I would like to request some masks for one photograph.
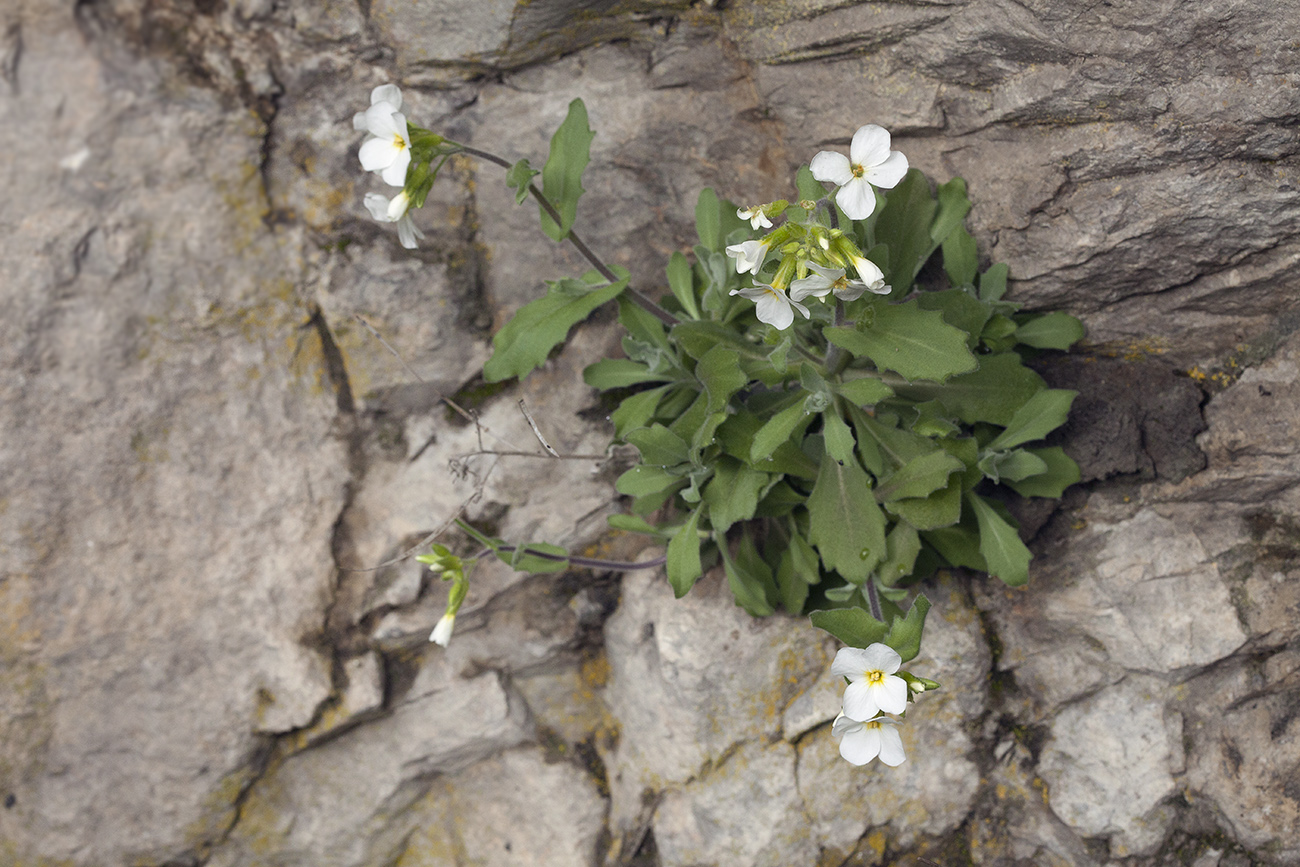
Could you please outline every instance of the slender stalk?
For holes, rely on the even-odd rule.
[[[601,276],[611,283],[618,282],[618,277],[590,248],[571,227],[566,237],[574,246],[592,265]],[[637,290],[629,286],[626,290],[633,301],[671,327],[679,321],[677,317]],[[562,225],[562,219],[558,211],[535,184],[530,183],[529,192],[538,202],[540,206],[557,225]],[[486,160],[507,169],[511,168],[512,164],[503,158],[489,152],[463,145],[459,145],[461,152]]]
[[[878,593],[874,579],[869,577],[865,583],[867,590],[867,596],[871,611],[872,616],[878,621],[883,622],[883,616],[880,604]]]
[[[825,363],[829,374],[840,374],[852,359],[837,345],[832,343],[828,347]],[[837,298],[834,326],[842,326],[845,321],[845,309],[843,301]]]
[[[496,548],[497,553],[512,553],[522,548],[524,554],[545,560],[566,563],[573,566],[614,571],[628,571],[661,567],[666,564],[666,554],[649,560],[637,562],[618,561],[557,554],[535,550],[527,546],[501,545]],[[490,549],[486,549],[473,557],[478,558],[494,552]]]

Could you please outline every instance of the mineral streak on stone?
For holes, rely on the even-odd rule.
[[[1300,864],[1296,677],[1300,647],[1300,401],[1296,266],[1300,261],[1300,96],[1294,3],[891,2],[382,0],[96,0],[74,4],[16,0],[0,9],[0,666],[0,863],[114,867],[139,864],[296,865],[880,863],[914,856],[985,865]],[[666,254],[693,244],[692,207],[702,185],[748,205],[788,196],[791,170],[869,121],[888,127],[911,162],[938,180],[965,176],[975,204],[968,223],[985,260],[1010,263],[1013,299],[1082,316],[1090,338],[1067,362],[1043,360],[1048,377],[1083,394],[1060,443],[1080,460],[1087,482],[1054,513],[1033,510],[1034,581],[1019,591],[960,574],[925,584],[935,606],[917,671],[945,683],[908,712],[902,768],[844,766],[828,730],[840,690],[823,675],[834,644],[792,619],[753,620],[735,608],[716,575],[677,602],[658,574],[518,576],[499,563],[480,566],[449,651],[424,642],[446,599],[444,585],[396,558],[459,510],[499,534],[633,556],[638,549],[604,532],[618,461],[489,457],[479,446],[540,451],[515,404],[522,396],[551,443],[566,454],[602,454],[610,432],[580,369],[620,343],[606,313],[574,331],[572,344],[526,383],[487,388],[477,378],[493,332],[547,280],[586,269],[571,248],[550,243],[489,164],[449,163],[418,220],[430,241],[410,254],[361,207],[365,192],[393,192],[358,170],[352,116],[375,85],[397,80],[415,121],[535,166],[572,98],[584,98],[597,133],[577,225],[596,249],[653,293]],[[439,395],[464,396],[483,428],[450,416]],[[374,324],[416,374],[382,348],[354,316]]]

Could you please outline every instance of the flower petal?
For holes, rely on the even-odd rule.
[[[400,187],[405,185],[407,170],[411,160],[411,154],[409,148],[404,148],[397,150],[392,163],[382,171],[381,176],[385,182],[390,185]]]
[[[849,159],[843,155],[832,151],[823,151],[814,156],[810,164],[810,169],[816,180],[834,183],[841,186],[854,178]]]
[[[830,669],[832,676],[839,677],[848,677],[852,682],[861,679],[868,668],[869,659],[864,649],[851,647],[844,647],[838,651]]]
[[[394,112],[400,111],[402,104],[402,98],[400,88],[392,84],[387,84],[376,87],[372,90],[371,99],[372,106],[382,102],[391,106],[391,110]]]
[[[874,210],[876,203],[874,190],[865,179],[855,178],[840,187],[835,197],[838,205],[851,220],[862,220],[870,216]]]
[[[846,688],[843,698],[843,714],[852,720],[864,721],[879,715],[880,709],[873,696],[873,691],[864,679],[852,683]]]
[[[884,275],[880,268],[873,262],[865,257],[858,256],[853,258],[852,262],[862,281],[869,286],[874,286],[878,283],[883,283],[884,279]]]
[[[850,147],[850,160],[852,164],[866,168],[870,168],[884,163],[890,154],[891,137],[887,130],[875,124],[868,124],[861,127],[855,132]]]
[[[871,697],[883,712],[893,714],[901,714],[906,710],[908,693],[906,682],[901,678],[894,676],[886,676],[882,682],[871,687]]]
[[[359,151],[359,156],[362,167],[367,171],[381,171],[391,165],[398,152],[390,140],[379,138],[370,138],[363,143]]]
[[[377,193],[367,193],[363,199],[363,203],[374,219],[380,222],[389,222],[387,211],[390,203],[387,197]]]
[[[405,141],[407,136],[406,121],[404,115],[394,112],[388,103],[377,103],[365,112],[366,130],[377,137],[389,139],[400,137]]]
[[[840,741],[839,750],[842,757],[856,766],[862,766],[874,759],[880,754],[882,744],[881,731],[877,728],[865,726],[859,729],[847,732]]]
[[[894,151],[890,153],[887,159],[881,164],[867,168],[864,173],[863,177],[872,184],[883,189],[890,189],[896,186],[907,173],[909,166],[907,159],[901,152]]]
[[[397,225],[399,240],[402,246],[407,249],[417,249],[417,239],[422,239],[426,236],[415,225],[410,215],[408,214],[397,221]]]
[[[891,675],[899,669],[902,661],[900,655],[892,648],[881,642],[877,642],[868,646],[865,650],[865,659],[868,664],[866,670],[877,670]]]
[[[868,288],[866,284],[858,280],[849,280],[846,287],[842,289],[834,289],[835,296],[842,301],[847,302],[857,300]]]
[[[790,285],[790,297],[792,301],[801,301],[807,297],[812,296],[822,298],[831,291],[831,281],[822,276],[814,275],[794,280]]]
[[[759,320],[775,327],[779,330],[783,330],[793,325],[794,313],[790,302],[785,295],[769,287],[763,296],[756,301],[756,313]]]
[[[406,213],[410,204],[410,199],[404,190],[391,200],[386,211],[388,219],[395,222],[401,219]]]
[[[879,758],[881,762],[891,767],[895,767],[903,763],[906,759],[900,733],[894,725],[883,722],[878,730],[879,736]]]

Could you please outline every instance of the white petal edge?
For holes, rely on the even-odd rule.
[[[879,755],[881,748],[881,730],[863,726],[856,729],[847,731],[840,740],[839,749],[841,756],[855,766],[862,766],[867,764]]]
[[[853,179],[852,171],[849,159],[840,153],[829,151],[823,151],[814,156],[810,164],[810,169],[816,180],[842,185]]]
[[[768,289],[756,302],[756,313],[759,320],[775,327],[779,330],[784,330],[793,324],[794,314],[790,301],[782,294],[778,293],[774,290]]]
[[[387,211],[390,203],[388,198],[378,193],[366,193],[363,199],[363,203],[374,219],[380,222],[389,222]]]
[[[844,647],[838,651],[830,669],[832,676],[843,677],[848,677],[852,680],[860,679],[867,668],[868,658],[864,649],[851,647]]]
[[[367,171],[382,171],[392,164],[398,152],[390,140],[379,138],[370,138],[362,144],[359,151],[359,157],[362,167]]]
[[[863,679],[850,684],[846,689],[843,698],[843,713],[845,717],[858,721],[865,721],[878,715],[881,710],[874,698],[871,689]]]
[[[900,733],[894,725],[883,722],[878,730],[879,736],[879,758],[882,763],[892,767],[896,767],[906,761],[906,755],[903,747]]]
[[[850,220],[864,220],[873,213],[876,203],[874,190],[865,179],[853,178],[841,187],[836,194],[836,202]]]
[[[411,159],[410,148],[403,148],[397,151],[392,163],[382,171],[381,176],[385,182],[392,186],[401,187],[405,185],[407,172]]]
[[[888,131],[875,124],[868,124],[861,127],[855,132],[850,147],[850,159],[852,164],[866,168],[877,166],[885,162],[890,154],[891,137]]]
[[[866,169],[863,177],[869,182],[882,189],[891,189],[897,185],[907,173],[909,166],[907,159],[901,152],[893,151],[883,163]]]
[[[872,689],[872,697],[882,712],[893,714],[901,714],[906,710],[908,693],[906,682],[901,678],[894,676],[887,676],[883,682]]]
[[[867,664],[866,670],[877,670],[891,675],[901,667],[902,660],[900,655],[892,648],[881,642],[870,644],[864,651]]]
[[[392,111],[396,112],[401,110],[402,104],[402,95],[399,87],[392,84],[381,85],[373,89],[371,95],[371,106],[381,103],[381,102],[392,106]]]

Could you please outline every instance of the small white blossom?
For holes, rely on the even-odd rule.
[[[380,222],[396,222],[400,241],[404,248],[413,249],[417,248],[417,240],[422,240],[426,237],[415,225],[408,211],[410,200],[406,192],[402,191],[391,200],[381,194],[367,193],[363,199],[363,203],[374,219]]]
[[[832,735],[840,740],[839,750],[842,757],[856,766],[862,766],[877,758],[886,765],[896,767],[905,761],[906,757],[901,738],[894,721],[884,717],[878,717],[865,721],[856,721],[841,713],[832,724]]]
[[[393,186],[403,186],[411,158],[410,141],[405,117],[399,110],[401,103],[400,89],[393,85],[384,85],[372,91],[372,105],[368,110],[355,116],[353,122],[355,128],[369,133],[371,137],[364,141],[359,152],[360,161],[364,170],[379,173],[385,182]]]
[[[875,263],[864,257],[853,254],[850,259],[866,289],[876,294],[889,294],[892,287],[884,283],[884,274]]]
[[[831,667],[831,675],[838,677],[847,677],[850,682],[844,693],[843,707],[845,716],[856,721],[869,720],[881,712],[896,714],[906,711],[908,690],[906,680],[893,674],[901,667],[901,655],[883,643],[875,643],[865,649],[845,647],[839,650]]]
[[[747,209],[737,209],[737,218],[749,221],[752,229],[767,228],[772,228],[773,224],[761,206]]]
[[[731,290],[730,295],[738,295],[756,302],[756,314],[759,320],[782,330],[791,326],[794,320],[794,310],[798,310],[806,318],[810,317],[809,309],[797,301],[792,301],[784,292],[766,284],[757,283],[753,288]]]
[[[800,301],[809,296],[821,298],[832,292],[839,299],[847,302],[855,300],[871,287],[861,281],[847,278],[845,270],[826,268],[810,262],[808,266],[814,273],[808,276],[791,282],[790,293],[792,300]]]
[[[451,639],[453,633],[455,620],[455,615],[449,613],[443,615],[433,629],[429,640],[443,647],[447,647]]]
[[[830,151],[819,152],[811,162],[810,167],[815,179],[836,184],[840,188],[836,193],[836,202],[850,219],[859,220],[868,218],[875,209],[875,195],[872,185],[885,189],[894,188],[908,171],[908,161],[902,153],[890,150],[891,135],[880,126],[869,124],[858,129],[852,139],[849,157]]]
[[[758,274],[766,258],[768,250],[768,245],[755,239],[735,245],[730,245],[725,248],[726,255],[736,259],[736,270],[737,274],[749,272],[754,275]]]

